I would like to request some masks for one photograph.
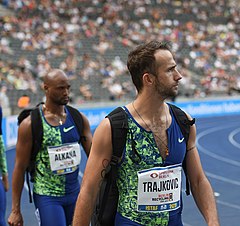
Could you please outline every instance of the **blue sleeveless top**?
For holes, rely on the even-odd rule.
[[[43,126],[43,139],[41,148],[37,155],[36,160],[36,169],[34,179],[34,186],[33,191],[37,194],[41,195],[56,196],[60,197],[71,193],[79,191],[80,187],[79,180],[78,181],[79,166],[74,172],[66,174],[59,175],[52,172],[50,165],[49,155],[47,149],[50,146],[59,146],[63,144],[70,143],[74,143],[79,141],[80,137],[76,126],[72,117],[68,111],[65,106],[66,115],[67,114],[65,123],[61,125],[57,126],[53,126],[49,124],[46,120],[41,109],[41,115]]]
[[[181,223],[182,202],[180,199],[180,208],[177,209],[170,212],[166,211],[162,212],[137,212],[137,206],[138,178],[137,172],[143,170],[155,167],[166,166],[178,164],[182,164],[186,150],[186,143],[179,127],[174,117],[172,112],[170,112],[172,117],[172,122],[167,130],[169,154],[164,162],[154,139],[154,136],[152,132],[147,131],[137,123],[125,106],[124,108],[128,115],[128,122],[129,130],[127,136],[127,140],[123,158],[118,170],[117,184],[119,192],[118,214],[131,222],[134,222],[140,225],[164,225],[168,226],[177,224],[173,223],[180,220]],[[135,140],[135,153],[132,149],[132,140]],[[173,222],[171,218],[177,219]]]

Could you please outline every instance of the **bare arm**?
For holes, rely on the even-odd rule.
[[[208,225],[209,226],[219,226],[219,222],[218,218],[217,209],[213,192],[211,185],[204,173],[201,163],[197,148],[196,148],[195,144],[196,140],[196,127],[197,126],[193,125],[190,130],[190,134],[188,143],[187,164],[187,170],[190,183],[191,189],[195,202],[203,216]]]
[[[93,141],[90,153],[84,174],[81,188],[76,205],[73,221],[73,226],[89,226],[92,214],[101,183],[104,176],[104,173],[111,159],[112,151],[112,147],[111,132],[110,123],[108,119],[104,119],[98,127],[95,132],[93,137]]]
[[[30,117],[27,117],[20,125],[18,131],[18,137],[16,147],[16,153],[15,164],[12,179],[12,211],[8,219],[8,223],[13,226],[18,225],[18,226],[22,226],[23,225],[23,221],[21,213],[20,206],[21,197],[24,181],[24,174],[30,160],[32,144],[32,137],[31,124]]]
[[[91,146],[92,142],[92,135],[89,122],[87,118],[84,114],[81,113],[83,118],[83,135],[82,133],[83,138],[81,139],[81,143],[84,149],[87,156],[89,156]]]

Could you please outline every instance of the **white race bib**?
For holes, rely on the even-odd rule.
[[[138,174],[138,211],[143,212],[155,212],[170,211],[180,208],[181,180],[181,171],[182,169],[181,164],[172,165],[173,166],[151,168],[151,169],[139,171]]]
[[[60,146],[50,146],[48,147],[48,151],[50,162],[51,169],[53,173],[61,175],[61,174],[65,174],[74,172],[77,169],[81,159],[81,153],[79,144],[77,142],[75,143],[70,143],[64,144]]]

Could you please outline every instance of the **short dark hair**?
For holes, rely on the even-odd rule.
[[[138,46],[128,54],[128,57],[127,66],[132,78],[133,83],[135,86],[138,92],[140,92],[143,86],[142,79],[143,74],[147,72],[152,74],[155,75],[158,67],[158,65],[156,65],[156,60],[154,55],[156,51],[161,49],[171,51],[170,47],[170,43],[168,42],[150,41],[150,42],[142,44]]]

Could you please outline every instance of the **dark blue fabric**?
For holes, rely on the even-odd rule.
[[[41,219],[41,226],[67,226],[71,225],[73,217],[75,206],[75,205],[78,195],[79,192],[74,192],[76,193],[65,195],[67,196],[61,197],[53,197],[34,194],[33,193],[34,203],[37,211],[38,211],[40,219]]]
[[[5,216],[6,210],[6,194],[1,178],[0,181],[0,226],[6,226]]]

